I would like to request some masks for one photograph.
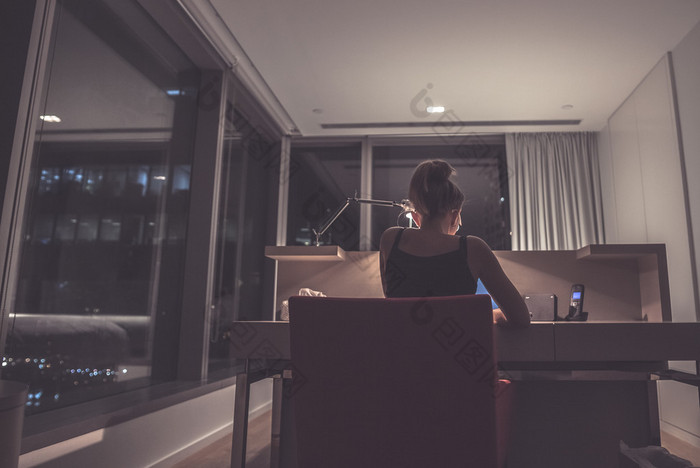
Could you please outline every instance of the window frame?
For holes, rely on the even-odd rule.
[[[112,417],[130,419],[233,385],[235,378],[222,377],[207,382],[206,365],[208,354],[205,350],[209,331],[202,321],[202,305],[206,316],[208,309],[207,291],[211,291],[211,279],[208,273],[215,263],[211,258],[215,251],[215,224],[218,214],[218,204],[210,213],[188,218],[188,230],[193,230],[203,220],[212,219],[212,228],[200,230],[200,236],[187,236],[185,272],[196,259],[198,270],[207,272],[195,280],[186,279],[183,305],[178,312],[180,319],[177,333],[172,334],[166,348],[172,350],[165,383],[152,382],[149,386],[33,415],[26,418],[22,453],[32,451],[106,426]],[[0,348],[4,353],[8,329],[12,323],[9,317],[16,288],[20,262],[23,229],[27,220],[27,203],[31,195],[30,184],[32,165],[37,156],[34,151],[39,110],[46,97],[45,77],[48,72],[50,50],[58,14],[55,0],[36,0],[36,6],[31,16],[32,30],[28,46],[27,59],[13,139],[0,227],[2,274],[0,288],[12,294],[2,294],[2,312],[0,326]],[[156,0],[136,0],[195,65],[209,77],[220,76],[222,85],[235,78],[230,68],[219,56],[202,32],[179,3]],[[213,132],[218,135],[226,108],[223,87],[218,104],[208,122],[209,136],[199,129],[206,119],[199,114],[194,146],[203,144],[210,157],[202,158],[198,152],[193,164],[199,165],[197,185],[215,185],[218,175],[216,168],[221,158],[222,133],[213,144],[205,142]],[[281,139],[284,133],[273,122],[272,118],[262,118],[264,127]],[[200,189],[200,202],[190,199],[190,205],[200,204],[206,193]],[[204,76],[200,81],[200,91],[208,84]],[[266,110],[256,110],[264,117]],[[198,327],[194,330],[188,327],[193,323]],[[129,408],[127,415],[124,410],[125,403]]]
[[[361,144],[360,163],[360,191],[365,198],[372,198],[374,149],[383,146],[457,146],[461,144],[473,146],[478,145],[505,145],[505,134],[479,134],[475,133],[464,135],[402,135],[350,136],[308,137],[295,137],[291,139],[291,148],[298,147],[329,147],[341,145],[356,144]],[[372,205],[362,204],[360,208],[360,246],[359,251],[372,251]],[[278,246],[286,245],[288,209],[286,203],[288,196],[288,178],[286,185],[280,184],[280,200],[284,195],[285,213],[278,213],[278,226],[282,235],[278,237]],[[507,167],[499,165],[501,172],[501,178],[506,178],[506,182],[501,184],[507,195]],[[510,221],[509,204],[505,203],[505,217]],[[282,206],[280,202],[280,212]]]

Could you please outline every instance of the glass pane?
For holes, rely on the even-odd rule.
[[[155,167],[151,167],[149,184],[148,187],[148,195],[152,197],[156,197],[160,196],[165,185],[167,181],[167,169],[164,167],[157,166]]]
[[[53,238],[54,220],[54,216],[50,214],[41,214],[43,215],[38,215],[34,221],[34,227],[32,236],[30,240],[33,242],[41,243],[45,244],[50,242]]]
[[[57,19],[47,73],[45,108],[40,113],[59,116],[60,122],[41,121],[32,162],[33,171],[24,223],[24,239],[18,268],[12,324],[3,353],[3,378],[26,382],[30,384],[29,414],[89,400],[151,383],[168,375],[178,352],[162,346],[168,356],[158,360],[153,352],[158,340],[176,344],[183,266],[187,204],[192,153],[182,149],[192,147],[196,110],[196,93],[169,96],[166,89],[198,89],[198,72],[135,1],[65,0],[57,2]],[[179,175],[175,185],[168,176],[175,166]]]
[[[173,176],[172,189],[173,193],[181,191],[189,191],[189,184],[191,176],[191,167],[188,165],[179,165],[174,167]]]
[[[98,216],[94,214],[87,214],[83,216],[82,215],[77,227],[77,231],[76,240],[81,241],[85,241],[89,242],[96,241],[98,237]]]
[[[149,166],[140,165],[142,166],[132,166],[128,167],[126,187],[125,188],[125,196],[133,201],[138,202],[146,193],[146,189],[148,182]]]
[[[96,194],[100,188],[104,177],[104,172],[103,168],[86,167],[86,174],[84,183],[83,190],[91,194]]]
[[[236,109],[227,118],[227,130],[223,158],[217,248],[217,265],[214,292],[214,305],[210,331],[209,374],[211,378],[228,373],[236,362],[229,357],[231,325],[234,320],[272,320],[275,270],[274,261],[264,256],[265,245],[275,245],[280,144]]]
[[[102,191],[103,195],[109,198],[115,198],[119,197],[123,194],[126,181],[126,167],[112,166],[107,168],[106,167],[104,180],[102,182]]]
[[[345,202],[348,197],[360,196],[360,168],[361,148],[359,144],[343,146],[293,146],[291,152],[291,166],[289,188],[289,203],[287,237],[287,245],[315,245],[314,229],[318,230]],[[360,210],[358,204],[351,204],[330,227],[320,239],[320,244],[332,244],[341,246],[346,251],[359,250],[360,228],[359,230]]]
[[[60,178],[59,168],[44,168],[41,171],[38,193],[41,194],[52,194],[57,192]]]
[[[458,171],[455,180],[464,193],[466,199],[462,213],[462,228],[458,231],[458,235],[472,235],[480,237],[490,245],[492,249],[503,250],[510,250],[510,225],[508,209],[507,178],[504,145],[480,143],[478,139],[472,142],[462,141],[457,145],[411,146],[383,146],[373,148],[373,197],[377,199],[399,200],[408,198],[408,186],[414,169],[422,161],[428,159],[445,159]],[[389,227],[397,225],[397,210],[380,207],[372,207],[372,244],[376,250],[382,232]]]
[[[113,241],[115,242],[119,240],[121,231],[121,221],[119,215],[107,215],[101,219],[99,230],[99,234],[100,240],[106,242]]]
[[[55,241],[60,241],[69,242],[74,240],[76,231],[77,221],[77,216],[74,214],[61,214],[56,217],[56,225],[54,237]]]

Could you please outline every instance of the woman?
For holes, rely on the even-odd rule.
[[[418,297],[475,294],[477,279],[481,280],[500,308],[494,310],[494,322],[500,325],[512,327],[524,327],[530,324],[530,316],[522,297],[503,271],[497,259],[487,244],[476,236],[455,236],[461,224],[461,211],[465,196],[450,177],[456,172],[450,164],[439,159],[422,162],[415,170],[409,186],[409,198],[414,207],[413,218],[420,229],[389,228],[383,234],[380,241],[380,267],[385,297]]]

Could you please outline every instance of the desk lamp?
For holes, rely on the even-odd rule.
[[[360,204],[367,204],[380,206],[397,207],[402,208],[402,211],[400,215],[406,214],[409,219],[409,223],[410,227],[413,227],[413,222],[410,213],[413,210],[409,200],[405,199],[399,202],[393,201],[358,198],[356,193],[354,197],[348,197],[342,205],[317,229],[312,229],[316,239],[315,242],[315,246],[320,246],[320,239],[323,235],[352,202]]]

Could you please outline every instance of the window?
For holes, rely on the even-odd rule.
[[[274,260],[265,258],[265,245],[275,245],[276,237],[280,149],[278,138],[261,123],[251,110],[236,102],[229,102],[227,106],[223,156],[222,161],[218,235],[216,253],[216,268],[213,289],[213,304],[210,333],[208,372],[210,378],[227,375],[236,361],[229,358],[231,325],[234,320],[273,320],[273,302],[276,270]],[[228,96],[239,96],[243,93],[236,81],[232,80]]]
[[[443,159],[449,162],[457,171],[456,181],[464,193],[466,198],[462,213],[462,228],[458,231],[458,235],[475,235],[487,242],[492,249],[503,250],[510,250],[510,225],[508,207],[507,178],[505,150],[504,144],[490,143],[476,137],[472,139],[463,139],[458,142],[438,145],[422,145],[418,143],[399,146],[373,146],[373,198],[396,201],[408,198],[408,187],[413,170],[421,162],[428,159]],[[397,225],[397,211],[373,206],[372,213],[372,246],[376,250],[382,232],[388,227]]]
[[[287,245],[315,245],[314,229],[318,229],[336,210],[342,206],[348,197],[361,196],[360,189],[360,144],[318,145],[293,145],[291,151],[289,186],[289,212],[287,232]],[[360,234],[360,207],[352,203],[320,239],[321,244],[338,244],[345,250],[359,250]]]
[[[459,234],[481,236],[493,249],[510,250],[510,226],[505,146],[502,137],[475,137],[420,139],[383,138],[369,145],[372,175],[371,198],[375,200],[401,201],[408,198],[408,187],[413,170],[421,162],[427,159],[445,159],[457,169],[456,181],[465,193],[466,199],[462,213],[463,226]],[[361,166],[361,143],[309,143],[302,140],[292,145],[288,199],[287,245],[314,245],[315,239],[314,233],[350,196],[366,197],[371,194],[360,192],[363,170]],[[401,216],[401,210],[394,207],[370,206],[370,226],[360,226],[360,205],[352,203],[320,239],[320,244],[335,244],[347,251],[360,249],[360,237],[366,234],[370,241],[367,248],[378,251],[379,239],[385,229],[397,225],[408,226],[408,220]]]
[[[15,298],[3,358],[3,379],[23,381],[30,385],[27,415],[151,384],[161,368],[172,364],[156,359],[153,349],[177,336],[178,296],[181,290],[189,190],[189,181],[199,81],[197,70],[135,1],[63,0],[57,3],[42,115],[54,115],[59,119],[42,119],[32,157],[33,171],[28,192],[16,288],[7,292]],[[167,91],[172,89],[183,90],[175,96]]]

